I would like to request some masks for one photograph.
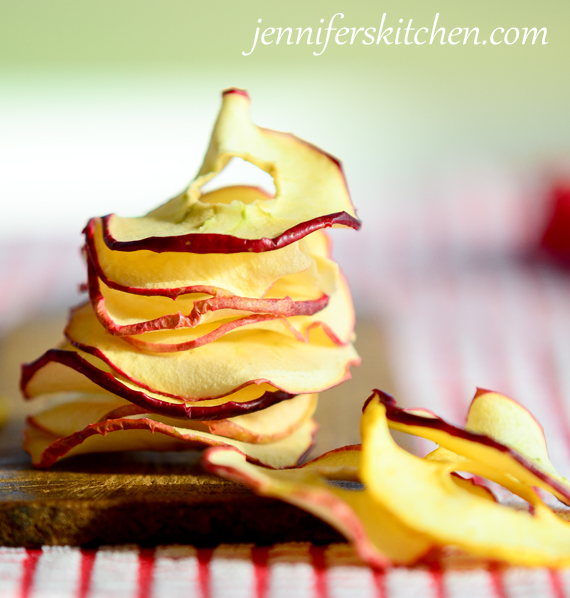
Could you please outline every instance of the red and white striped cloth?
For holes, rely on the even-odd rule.
[[[282,544],[267,548],[255,548],[245,545],[221,546],[213,550],[197,549],[189,546],[167,546],[154,549],[141,549],[134,547],[104,547],[95,551],[69,547],[46,547],[42,549],[0,548],[0,595],[4,598],[324,598],[528,598],[563,598],[570,594],[570,570],[552,571],[545,569],[452,567],[448,569],[410,568],[398,567],[383,571],[371,569],[359,563],[349,545],[332,545],[328,547],[316,547],[306,544]]]
[[[366,224],[358,236],[342,230],[336,235],[336,255],[348,274],[359,311],[379,319],[388,331],[391,365],[403,405],[427,407],[460,424],[477,385],[513,396],[532,410],[545,428],[553,461],[562,474],[570,475],[570,273],[534,258],[531,251],[536,243],[540,212],[531,206],[498,192],[494,195],[432,202]],[[92,551],[66,547],[46,547],[41,550],[0,548],[0,597],[172,598],[193,596],[205,598],[374,597],[383,598],[570,597],[570,570],[552,572],[544,569],[494,568],[457,563],[434,569],[422,567],[374,571],[358,562],[348,544],[321,548],[304,544],[267,547],[221,546],[212,551],[183,546],[165,546],[150,550],[133,547],[102,548]],[[0,331],[39,311],[73,304],[76,286],[84,274],[74,243],[47,246],[26,243],[0,246]]]

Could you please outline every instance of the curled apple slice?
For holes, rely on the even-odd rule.
[[[289,400],[278,403],[263,410],[227,419],[206,422],[210,432],[217,435],[236,439],[244,442],[261,443],[273,442],[292,434],[301,424],[311,418],[315,411],[317,404],[317,394],[299,395]]]
[[[211,295],[233,295],[256,298],[263,297],[280,278],[309,270],[305,279],[312,279],[310,286],[321,287],[324,279],[319,275],[316,261],[310,254],[310,245],[305,239],[276,251],[264,254],[246,253],[228,255],[217,253],[202,254],[186,253],[175,253],[159,254],[145,250],[128,253],[110,251],[103,241],[100,219],[91,219],[85,229],[86,242],[85,249],[98,277],[109,287],[133,294],[166,296],[171,298],[190,293],[203,293]]]
[[[466,430],[485,435],[519,453],[529,460],[539,469],[560,480],[564,481],[557,473],[549,458],[543,428],[530,412],[519,403],[504,395],[482,389],[478,389],[468,411]]]
[[[306,278],[307,272],[285,277],[276,282],[264,298],[239,297],[234,295],[226,295],[214,296],[196,293],[177,297],[175,302],[172,298],[160,296],[146,296],[122,292],[108,287],[96,275],[89,264],[89,291],[91,303],[99,320],[109,333],[121,336],[142,334],[151,331],[185,328],[234,318],[245,318],[254,314],[261,315],[269,315],[277,318],[315,314],[327,306],[329,297],[308,283],[304,285],[299,283],[298,279]]]
[[[359,556],[371,565],[385,567],[394,564],[406,565],[416,562],[429,551],[433,544],[429,539],[402,524],[387,511],[365,490],[343,488],[327,481],[355,476],[360,458],[360,447],[349,446],[328,453],[295,469],[274,471],[248,463],[243,455],[230,448],[215,448],[205,451],[202,461],[206,469],[222,477],[243,483],[258,494],[280,499],[308,511],[333,526],[352,542]]]
[[[63,437],[72,434],[90,424],[105,419],[108,413],[121,409],[130,408],[140,409],[136,406],[125,400],[110,394],[86,394],[78,392],[66,392],[43,397],[38,401],[32,414],[27,417],[27,424],[55,437]]]
[[[359,363],[359,359],[353,347],[349,344],[343,346],[307,343],[301,343],[286,335],[264,330],[237,331],[227,334],[215,341],[192,350],[174,353],[150,353],[139,351],[121,338],[107,334],[92,311],[89,304],[74,311],[66,330],[66,335],[74,346],[101,359],[121,376],[145,389],[183,399],[196,400],[224,396],[248,385],[266,383],[291,395],[318,392],[336,385],[348,378],[350,365]]]
[[[185,192],[142,218],[121,218],[112,214],[104,219],[104,235],[107,246],[116,251],[133,251],[213,253],[260,252],[272,251],[286,246],[323,227],[337,226],[360,227],[351,202],[340,163],[319,149],[291,135],[259,128],[251,120],[249,112],[249,96],[241,90],[228,90],[223,95],[223,103],[204,162],[196,178]],[[201,187],[223,169],[234,156],[252,163],[273,176],[277,192],[274,198],[261,197],[253,201],[240,201],[238,192],[235,201],[213,203],[201,200]]]
[[[149,391],[114,373],[106,363],[89,354],[68,346],[62,349],[51,349],[35,361],[23,366],[21,386],[23,395],[27,398],[33,398],[71,391],[96,395],[105,392],[127,400],[143,409],[156,414],[181,419],[216,420],[239,416],[267,408],[279,402],[292,399],[294,395],[280,391],[267,384],[248,385],[229,394],[218,398],[206,398],[196,402]]]
[[[457,463],[421,459],[398,447],[390,435],[388,427],[414,433],[436,430],[442,428],[442,420],[407,413],[399,409],[386,397],[377,392],[366,405],[362,421],[362,451],[361,476],[364,484],[377,502],[403,524],[430,538],[439,545],[452,545],[462,548],[471,554],[504,561],[513,564],[533,566],[562,566],[570,564],[570,524],[557,517],[534,492],[530,497],[534,509],[533,513],[514,510],[468,491],[451,481],[450,474],[456,469]],[[502,453],[495,445],[493,452],[483,451],[477,453],[478,461],[502,465]],[[463,447],[467,443],[475,445],[494,441],[473,433],[471,438],[452,444]],[[437,438],[448,440],[447,436],[438,433]],[[433,439],[433,435],[421,433],[423,437]],[[416,418],[425,421],[416,426]]]
[[[269,330],[290,335],[302,342],[309,342],[310,336],[315,337],[316,329],[321,329],[320,337],[322,342],[340,345],[347,344],[352,338],[354,326],[354,312],[351,295],[346,282],[342,276],[339,280],[339,288],[330,298],[327,306],[314,315],[294,316],[287,318],[264,314],[255,314],[223,320],[217,320],[190,328],[181,328],[174,330],[151,331],[144,334],[124,337],[126,341],[138,349],[160,353],[182,351],[193,349],[214,341],[231,332],[245,326],[259,330]]]
[[[250,443],[205,432],[162,423],[149,416],[137,418],[126,417],[106,420],[90,424],[83,429],[65,437],[57,437],[30,424],[25,431],[24,448],[32,457],[33,466],[46,469],[64,457],[87,453],[146,450],[157,451],[173,451],[199,449],[209,446],[233,446],[251,461],[270,467],[279,468],[295,466],[312,447],[316,424],[312,419],[305,421],[290,435],[270,443]]]
[[[316,407],[317,395],[299,395],[290,400],[274,405],[255,413],[229,418],[209,421],[189,420],[182,421],[154,414],[123,399],[109,394],[101,395],[74,393],[66,393],[43,398],[35,414],[28,417],[28,425],[57,437],[66,437],[84,429],[91,423],[117,419],[150,418],[157,422],[179,428],[201,431],[250,443],[265,443],[274,442],[291,434],[313,415]]]
[[[437,417],[423,415],[418,412],[403,410],[397,407],[393,399],[381,391],[375,391],[370,400],[380,400],[385,407],[389,426],[393,429],[431,440],[446,449],[464,458],[461,469],[480,475],[498,482],[519,495],[522,491],[524,500],[529,500],[528,488],[539,487],[553,494],[563,502],[570,505],[570,486],[558,474],[553,475],[533,461],[534,452],[531,456],[520,453],[488,436],[454,426]],[[503,429],[512,426],[518,436],[527,438],[517,441],[520,447],[528,446],[535,447],[539,441],[536,435],[542,436],[542,430],[531,415],[525,422],[521,416],[511,423],[503,420]],[[509,403],[513,400],[494,393],[496,401],[500,396]],[[515,434],[502,432],[504,436],[512,438]],[[471,419],[472,422],[483,419],[479,416]],[[526,411],[520,404],[519,409]]]

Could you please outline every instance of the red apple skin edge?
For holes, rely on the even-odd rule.
[[[438,417],[423,417],[397,407],[395,399],[387,393],[378,389],[374,389],[371,396],[366,400],[363,409],[376,397],[385,406],[387,419],[401,425],[429,428],[441,431],[450,435],[492,448],[509,456],[538,478],[546,483],[556,492],[559,499],[570,506],[570,490],[553,477],[541,471],[531,462],[515,451],[485,435],[474,433],[452,425]]]
[[[108,332],[117,336],[137,335],[152,331],[183,328],[196,326],[204,314],[224,309],[230,309],[249,312],[267,317],[284,318],[302,315],[313,315],[326,307],[330,298],[324,294],[316,300],[294,301],[288,297],[280,299],[254,299],[245,297],[229,296],[215,296],[195,302],[191,313],[185,315],[180,312],[145,322],[122,326],[118,325],[109,317],[105,304],[105,299],[100,289],[99,280],[95,267],[89,257],[88,262],[88,287],[91,304],[98,319]]]
[[[119,326],[109,316],[105,306],[105,300],[98,283],[99,277],[93,272],[89,277],[89,287],[90,301],[99,320],[109,333],[118,336],[125,336],[141,334],[153,331],[195,327],[205,313],[226,309],[251,312],[252,316],[243,316],[244,319],[256,316],[265,319],[271,319],[299,316],[313,315],[326,307],[330,297],[324,294],[316,300],[294,301],[288,297],[280,299],[254,299],[245,297],[229,296],[216,296],[206,299],[196,301],[190,314],[185,315],[180,312],[163,316],[156,319],[130,325]]]
[[[346,212],[342,211],[313,219],[299,224],[289,229],[280,235],[272,239],[264,237],[260,239],[245,239],[226,234],[204,233],[191,233],[183,235],[167,237],[161,237],[153,236],[134,241],[117,241],[109,231],[109,223],[113,213],[102,217],[104,241],[108,248],[114,251],[128,252],[145,250],[157,253],[170,252],[190,252],[198,254],[217,253],[226,254],[248,252],[259,253],[279,249],[300,240],[307,235],[320,229],[331,227],[335,225],[349,227],[359,231],[361,227],[361,222]]]
[[[82,250],[88,262],[91,261],[97,276],[109,287],[116,290],[133,294],[148,296],[163,296],[173,298],[186,294],[197,293],[208,294],[214,296],[232,296],[228,291],[213,286],[201,285],[190,285],[185,287],[165,288],[151,288],[153,289],[123,286],[109,279],[105,274],[100,264],[95,247],[94,231],[95,223],[95,219],[90,219],[83,231],[86,240]]]
[[[330,327],[326,324],[318,321],[311,324],[307,329],[305,333],[300,332],[285,319],[272,316],[255,315],[239,319],[221,326],[215,330],[203,336],[190,341],[179,343],[160,343],[150,342],[130,337],[124,337],[124,340],[133,346],[141,350],[150,351],[156,353],[163,353],[184,351],[200,347],[214,341],[228,333],[243,326],[256,324],[265,321],[281,319],[298,342],[309,342],[310,330],[321,327],[324,332],[333,343],[339,346],[346,346],[351,340],[344,341],[338,337]]]
[[[177,432],[170,426],[145,418],[138,419],[115,419],[91,424],[82,430],[68,436],[54,440],[42,453],[40,461],[32,465],[37,468],[43,469],[48,468],[68,453],[71,449],[80,444],[89,437],[98,434],[104,436],[111,433],[123,430],[147,430],[153,433],[160,433],[177,439],[189,441],[188,449],[202,448],[207,444],[202,440],[196,439],[191,432],[184,434]],[[297,459],[297,464],[301,462],[314,446],[317,429],[316,424],[313,429],[311,443],[303,454]],[[252,463],[262,465],[270,469],[275,469],[244,453],[237,448],[231,447],[242,454]],[[228,447],[220,437],[219,441],[211,439],[209,446]],[[23,447],[26,449],[26,439]]]
[[[200,407],[199,402],[188,402],[174,404],[151,397],[142,392],[136,391],[124,385],[111,374],[98,369],[78,354],[74,352],[61,349],[51,349],[32,363],[23,365],[20,385],[23,396],[29,398],[26,391],[26,386],[37,371],[47,363],[52,361],[66,366],[75,370],[103,389],[123,398],[144,409],[156,414],[183,420],[188,419],[206,421],[224,419],[243,415],[264,409],[282,401],[292,399],[295,395],[278,390],[274,392],[268,391],[253,401],[240,403],[229,401],[221,405],[210,407]]]
[[[70,338],[66,338],[70,343],[79,350],[92,355],[105,363],[119,375],[127,379],[138,386],[152,392],[156,392],[165,396],[180,400],[184,400],[179,396],[161,391],[157,391],[149,387],[140,381],[134,379],[111,362],[107,356],[101,351],[97,347],[85,345]],[[350,367],[360,365],[361,359],[357,358],[346,363],[344,373],[339,378],[329,385],[323,388],[314,388],[304,389],[302,393],[319,393],[341,384],[351,378]],[[248,381],[238,387],[234,388],[229,392],[220,396],[203,398],[199,399],[200,400],[219,398],[235,392],[252,384],[267,384],[282,391],[287,392],[286,390],[273,382],[269,379],[263,378],[256,378]]]

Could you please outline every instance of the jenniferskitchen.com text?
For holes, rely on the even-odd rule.
[[[509,46],[517,44],[528,45],[547,45],[547,28],[534,26],[524,27],[509,27],[501,26],[485,31],[477,27],[440,27],[440,13],[436,13],[433,22],[426,26],[416,24],[413,19],[398,19],[392,23],[385,12],[377,27],[350,27],[342,26],[345,15],[339,12],[333,15],[327,25],[324,19],[320,19],[320,27],[264,27],[260,18],[249,51],[243,51],[242,56],[249,56],[263,46],[272,45],[302,45],[313,46],[312,55],[320,56],[332,45],[352,45],[361,44],[369,46],[390,45],[476,45]]]

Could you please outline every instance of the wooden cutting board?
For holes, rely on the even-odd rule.
[[[63,460],[48,471],[36,471],[21,448],[22,404],[17,392],[18,364],[32,359],[57,342],[62,318],[41,317],[13,331],[0,345],[0,392],[11,400],[13,417],[0,433],[0,544],[10,546],[33,546],[55,544],[94,546],[102,544],[136,543],[143,545],[178,543],[200,546],[214,546],[220,543],[251,542],[261,545],[290,541],[311,541],[317,543],[341,541],[340,535],[326,524],[299,509],[276,500],[256,496],[240,485],[206,474],[199,467],[199,453],[146,453],[85,455]],[[316,417],[320,425],[314,456],[336,447],[359,442],[359,424],[362,404],[374,386],[393,391],[388,370],[383,336],[376,322],[362,319],[357,328],[357,348],[363,358],[363,366],[353,369],[353,379],[338,388],[322,393]]]

